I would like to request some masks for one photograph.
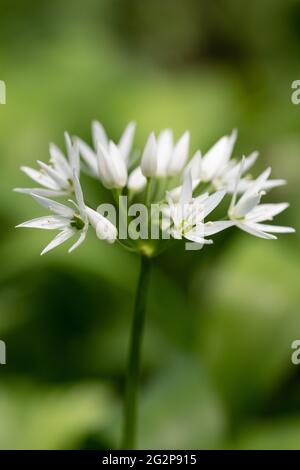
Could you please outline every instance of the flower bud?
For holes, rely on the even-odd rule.
[[[142,172],[145,177],[152,177],[156,176],[157,166],[157,146],[155,137],[153,133],[151,133],[145,146],[141,162],[141,168]]]

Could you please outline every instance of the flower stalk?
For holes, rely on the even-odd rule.
[[[124,412],[124,422],[122,448],[128,450],[133,450],[137,444],[136,440],[137,432],[138,410],[138,398],[140,378],[140,371],[142,344],[145,320],[147,294],[150,276],[151,260],[150,258],[142,255],[140,272],[136,294],[133,315],[130,343],[129,357],[127,369],[126,384],[126,390]]]

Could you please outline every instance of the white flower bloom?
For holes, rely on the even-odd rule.
[[[109,243],[113,243],[117,236],[117,232],[113,224],[100,214],[85,206],[82,190],[77,176],[74,170],[73,177],[73,181],[75,192],[76,202],[72,201],[75,209],[31,192],[31,196],[39,203],[55,214],[52,215],[36,218],[18,225],[17,228],[36,228],[50,230],[59,230],[59,234],[48,244],[41,254],[43,255],[60,245],[74,236],[79,233],[79,237],[75,244],[69,249],[69,254],[82,244],[86,237],[89,225],[89,221],[94,228],[99,239],[105,240]]]
[[[149,137],[145,146],[141,161],[141,168],[142,174],[146,177],[154,177],[156,176],[157,168],[157,145],[154,133],[152,132]]]
[[[224,190],[218,191],[211,195],[205,193],[195,198],[192,197],[192,182],[191,173],[186,173],[180,196],[179,202],[174,203],[169,193],[167,196],[169,207],[169,212],[173,225],[170,229],[170,233],[174,238],[179,239],[185,238],[191,241],[203,244],[211,244],[213,240],[208,240],[204,237],[215,234],[233,225],[232,221],[224,221],[208,222],[204,223],[204,219],[220,204],[226,193]]]
[[[42,251],[42,255],[57,247],[78,233],[79,233],[79,237],[75,244],[68,250],[71,252],[79,246],[83,242],[86,237],[88,226],[88,218],[79,181],[74,171],[73,177],[76,200],[74,203],[75,208],[73,208],[33,193],[30,195],[39,203],[55,214],[37,218],[23,223],[17,226],[19,228],[36,228],[50,230],[59,230],[59,233],[46,248]]]
[[[138,167],[133,170],[128,179],[127,187],[130,190],[137,193],[143,191],[145,188],[147,184],[147,180],[145,176],[143,174],[139,165]]]
[[[265,194],[264,189],[263,190],[272,170],[269,168],[262,173],[247,189],[237,202],[238,186],[239,186],[240,176],[243,171],[243,165],[245,161],[244,159],[240,166],[236,181],[236,186],[228,213],[230,219],[237,227],[257,237],[268,239],[276,239],[277,237],[271,233],[292,233],[296,230],[290,227],[284,227],[261,223],[267,221],[272,221],[274,216],[282,212],[288,207],[288,203],[270,204],[260,204],[261,197]]]
[[[228,163],[231,157],[232,153],[237,137],[237,131],[233,130],[230,136],[224,136],[216,142],[213,146],[203,157],[201,163],[201,173],[199,176],[200,180],[206,182],[210,182],[222,174]]]
[[[97,155],[99,175],[102,182],[105,187],[109,189],[122,188],[126,185],[127,181],[127,169],[125,161],[121,155],[119,148],[111,141],[110,141],[107,149],[100,143],[99,143]]]
[[[97,158],[98,149],[100,145],[109,153],[110,141],[102,124],[97,121],[93,121],[92,126],[92,137],[94,148],[94,150],[81,139],[77,137],[75,138],[81,155],[87,170],[94,178],[99,178],[99,170]],[[132,147],[136,126],[134,122],[130,122],[125,129],[117,146],[120,155],[127,168]]]
[[[173,132],[169,129],[167,129],[162,131],[159,135],[157,139],[157,164],[156,177],[169,177],[178,175],[183,169],[185,165],[188,158],[189,146],[189,132],[185,132],[174,146]]]
[[[241,162],[231,159],[232,150],[236,139],[237,134],[234,130],[231,135],[222,137],[207,153],[203,158],[199,149],[186,166],[185,172],[191,172],[192,178],[193,190],[201,183],[209,184],[216,190],[224,189],[227,193],[232,194],[235,190],[236,179],[239,172]],[[245,174],[253,165],[256,161],[259,153],[255,151],[251,153],[248,157],[244,157],[244,162],[242,172],[239,181],[237,192],[242,193],[246,191],[251,185],[253,180],[250,176]],[[282,179],[266,180],[262,189],[267,190],[286,184],[286,181]],[[171,192],[173,198],[178,199],[181,191],[181,186],[174,188]]]
[[[65,131],[65,137],[68,159],[64,155],[58,147],[54,144],[50,144],[50,163],[46,164],[38,160],[39,170],[24,166],[21,167],[21,170],[34,181],[40,184],[44,188],[16,188],[14,191],[27,194],[35,193],[35,194],[46,197],[55,197],[72,194],[74,192],[73,179],[73,172],[74,170],[77,176],[79,175],[79,155],[77,149],[73,147],[68,133]]]

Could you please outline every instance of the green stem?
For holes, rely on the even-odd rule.
[[[143,255],[141,258],[141,269],[136,294],[131,334],[129,358],[126,383],[126,391],[124,415],[124,430],[122,448],[125,450],[133,450],[136,446],[138,396],[142,341],[145,320],[146,302],[150,273],[151,260]]]

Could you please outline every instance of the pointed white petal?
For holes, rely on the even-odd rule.
[[[271,168],[269,167],[255,180],[249,185],[249,187],[239,200],[239,203],[243,203],[244,201],[250,197],[252,197],[258,193],[262,191],[263,188],[271,173]]]
[[[278,237],[274,237],[276,236],[264,232],[259,230],[251,225],[253,224],[247,223],[242,222],[240,223],[236,223],[236,226],[242,230],[254,236],[265,239],[275,239]]]
[[[191,172],[192,178],[194,180],[199,180],[201,175],[201,162],[202,158],[200,150],[198,150],[194,155],[187,165],[185,171],[186,172]]]
[[[72,178],[72,173],[71,168],[69,164],[61,150],[54,144],[50,143],[49,149],[50,153],[50,161],[53,165],[56,171],[62,175],[66,180]]]
[[[57,202],[41,196],[39,196],[35,194],[31,194],[32,197],[41,205],[53,212],[64,217],[71,218],[73,217],[74,213],[73,209],[69,207]]]
[[[254,222],[259,222],[267,220],[272,220],[274,216],[275,216],[282,212],[289,207],[289,203],[279,203],[275,204],[261,204],[256,207],[250,212],[247,215],[247,220],[250,220]]]
[[[169,129],[164,129],[159,135],[157,139],[157,176],[162,177],[166,176],[166,172],[173,149],[173,132]]]
[[[55,189],[60,189],[59,185],[50,177],[48,175],[44,174],[40,171],[31,168],[29,167],[23,166],[22,165],[21,170],[34,181],[38,183],[47,188],[57,190]]]
[[[208,222],[205,224],[204,225],[204,236],[210,236],[226,229],[234,225],[234,222],[230,221],[217,221],[213,222]]]
[[[191,172],[189,172],[185,174],[180,197],[179,203],[180,201],[180,204],[186,204],[191,202],[192,200],[192,190],[193,192],[192,185],[192,179]]]
[[[233,209],[234,216],[238,218],[246,216],[249,213],[259,204],[261,198],[261,194],[255,194],[253,195],[249,195],[249,197],[245,198],[241,198]]]
[[[41,217],[33,219],[23,223],[19,224],[16,228],[35,228],[40,229],[53,230],[62,229],[69,225],[69,219],[59,216],[43,216],[45,217]]]
[[[69,182],[65,178],[64,176],[58,173],[58,172],[48,165],[41,161],[38,161],[38,163],[42,169],[56,184],[59,189],[68,189],[70,186]]]
[[[104,147],[108,147],[108,138],[104,128],[101,123],[96,120],[92,122],[92,135],[94,148],[97,149],[99,144],[101,143]]]
[[[87,224],[83,230],[82,229],[80,235],[78,239],[71,247],[68,251],[70,253],[71,253],[76,249],[83,243],[86,238],[87,234],[88,226]]]
[[[206,199],[204,200],[203,205],[204,203],[203,214],[203,218],[204,218],[214,210],[220,203],[224,197],[227,191],[223,190],[219,190],[211,195]]]
[[[175,146],[174,150],[168,164],[167,172],[169,176],[176,176],[181,172],[185,165],[188,158],[189,148],[190,136],[189,132],[185,132],[179,140]]]
[[[73,144],[68,132],[65,132],[64,134],[66,145],[69,161],[72,172],[73,174],[74,170],[78,176],[80,171],[80,167],[79,150],[77,144]]]
[[[213,241],[208,239],[203,238],[204,234],[200,229],[200,233],[196,232],[198,231],[193,230],[185,234],[184,237],[185,238],[193,242],[195,242],[201,244],[213,244]]]
[[[125,162],[128,162],[129,156],[132,148],[135,132],[136,126],[135,122],[130,122],[123,133],[119,142],[118,147],[121,155]]]
[[[75,172],[74,170],[73,178],[76,201],[80,211],[80,213],[84,221],[87,217],[86,215],[84,199],[82,189],[78,178]]]
[[[225,136],[220,139],[213,146],[204,156],[202,160],[202,176],[205,181],[210,181],[219,175],[223,170],[230,158],[232,153],[235,142],[236,142],[237,134],[236,130],[234,130],[230,136]]]
[[[118,149],[116,145],[110,140],[109,146],[109,150],[105,149],[103,145],[99,144],[98,151],[98,156],[99,172],[101,179],[102,183],[109,189],[116,188],[121,188],[125,186],[127,181],[127,168],[123,158],[122,158]]]
[[[252,226],[258,230],[261,230],[268,233],[268,232],[275,233],[295,233],[295,229],[291,227],[281,226],[272,225],[266,224],[257,223],[253,223]]]
[[[248,157],[244,157],[244,161],[242,169],[241,176],[253,166],[258,157],[259,153],[257,151],[253,151]],[[237,178],[240,170],[240,166],[241,162],[239,162],[231,168],[226,174],[226,180],[229,184],[230,183]]]
[[[264,190],[268,190],[272,189],[276,187],[282,186],[286,184],[286,180],[282,179],[272,179],[267,181],[262,185],[262,189]]]
[[[46,247],[42,252],[41,255],[43,255],[47,253],[57,247],[62,244],[73,236],[75,232],[76,231],[71,228],[69,228],[59,233]]]
[[[98,173],[97,158],[96,154],[84,141],[77,137],[76,141],[80,154],[88,167],[92,175],[97,178],[98,177]]]
[[[56,197],[65,196],[69,193],[66,191],[60,191],[48,189],[40,188],[14,188],[13,192],[16,192],[29,195],[34,194],[45,197]]]

